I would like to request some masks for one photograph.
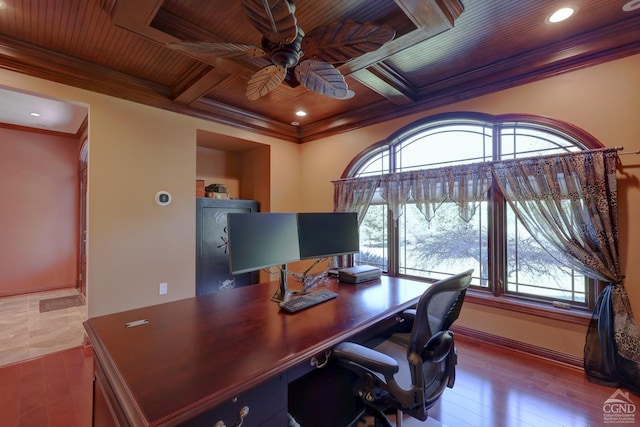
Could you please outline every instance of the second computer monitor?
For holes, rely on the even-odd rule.
[[[320,258],[355,253],[359,252],[359,235],[357,217],[356,212],[332,212],[328,213],[297,213],[298,229],[298,236],[300,252],[300,259]]]

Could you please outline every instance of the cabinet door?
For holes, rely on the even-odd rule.
[[[197,198],[196,239],[196,295],[202,295],[257,283],[259,279],[259,272],[255,272],[233,275],[229,274],[229,268],[227,244],[226,215],[231,212],[258,212],[258,205],[257,201],[243,200],[225,200],[205,198]]]

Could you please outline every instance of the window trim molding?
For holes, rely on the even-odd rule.
[[[353,176],[349,173],[356,170],[363,159],[377,152],[391,149],[396,143],[427,126],[437,126],[439,122],[445,122],[458,119],[463,120],[483,122],[493,126],[513,122],[526,122],[552,128],[565,134],[572,139],[578,140],[588,149],[607,148],[592,135],[579,127],[564,121],[544,116],[511,113],[499,115],[468,111],[459,111],[436,114],[419,119],[404,126],[384,139],[374,143],[357,154],[347,165],[341,175],[341,180]]]
[[[425,117],[407,124],[384,139],[372,144],[357,154],[348,164],[342,172],[341,179],[353,177],[358,170],[374,155],[387,153],[391,160],[394,148],[406,139],[429,128],[435,127],[457,120],[469,122],[476,122],[480,125],[491,126],[494,130],[504,124],[512,124],[516,126],[521,123],[553,129],[585,149],[597,149],[606,148],[601,142],[592,135],[580,128],[567,122],[549,117],[526,114],[516,114],[512,113],[499,115],[468,111],[442,113]],[[588,325],[592,315],[590,307],[572,307],[568,309],[556,307],[547,302],[538,302],[506,294],[503,289],[485,291],[469,289],[467,296],[469,302],[535,316],[583,325]],[[597,282],[589,292],[588,299],[598,294],[603,285]],[[387,230],[390,243],[393,236],[393,226],[390,221],[388,227],[392,230]],[[389,257],[397,248],[396,243],[393,248],[389,247]],[[401,276],[395,271],[388,271],[389,276]]]
[[[570,309],[559,308],[548,304],[520,298],[504,294],[496,295],[488,291],[469,288],[466,293],[465,300],[468,303],[486,306],[543,318],[555,320],[579,325],[588,326],[592,316],[592,311],[588,308],[579,308],[573,307]],[[410,276],[409,279],[417,281],[431,284],[436,282],[430,279]],[[398,275],[394,276],[386,274],[391,277],[405,277],[402,275]],[[600,289],[602,286],[597,283],[596,288]]]
[[[582,309],[575,308],[567,309],[554,307],[553,305],[545,304],[513,297],[503,294],[496,296],[489,292],[479,291],[470,288],[467,292],[465,302],[492,307],[509,311],[571,323],[587,326],[591,319],[592,313],[588,308]]]

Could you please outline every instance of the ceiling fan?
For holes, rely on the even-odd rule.
[[[246,44],[217,42],[174,42],[166,44],[170,48],[182,51],[203,61],[215,65],[215,59],[221,58],[262,57],[272,62],[251,76],[247,86],[246,95],[250,100],[255,100],[267,94],[285,80],[289,72],[293,73],[297,81],[309,90],[335,99],[349,99],[355,94],[349,89],[344,77],[333,64],[340,64],[377,49],[395,37],[395,31],[388,26],[350,21],[340,21],[313,29],[307,36],[298,25],[293,0],[243,0],[242,5],[247,17],[255,28],[263,35],[261,47]]]

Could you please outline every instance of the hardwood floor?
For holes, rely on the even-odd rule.
[[[405,427],[429,426],[472,427],[529,426],[541,427],[566,426],[611,426],[622,425],[603,423],[603,403],[617,390],[589,383],[579,369],[543,360],[469,339],[456,335],[459,358],[455,388],[445,390],[442,400],[430,411],[430,419],[423,423],[407,418],[404,422]],[[83,427],[91,425],[92,358],[84,356],[80,346],[28,361],[0,367],[0,425],[8,427],[48,426],[53,427]],[[640,406],[640,397],[630,394],[630,399],[635,406]]]
[[[6,427],[85,427],[91,425],[93,356],[84,356],[81,347],[75,347],[34,359],[5,366],[0,368],[0,425]]]
[[[543,426],[547,427],[562,426],[603,426],[603,403],[617,390],[589,383],[581,369],[544,360],[472,340],[457,334],[456,339],[459,355],[455,387],[445,392],[440,402],[430,411],[430,415],[445,425],[452,426],[494,427],[503,426]],[[632,401],[637,405],[640,401],[638,396],[630,395]]]

